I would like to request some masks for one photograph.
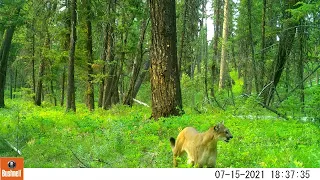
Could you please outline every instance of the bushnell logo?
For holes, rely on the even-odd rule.
[[[24,165],[23,158],[11,157],[1,157],[0,160],[0,169],[1,171],[0,180],[23,180],[23,173]]]

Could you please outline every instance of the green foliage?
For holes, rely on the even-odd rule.
[[[295,20],[298,20],[306,16],[310,13],[314,12],[318,12],[319,10],[320,5],[319,1],[311,3],[298,2],[295,6],[298,8],[294,9],[290,9],[287,11],[291,12],[292,15]]]
[[[180,117],[161,118],[157,121],[148,119],[151,113],[149,108],[138,105],[131,108],[124,106],[116,106],[107,112],[99,109],[94,112],[90,112],[79,104],[77,113],[65,113],[64,108],[56,107],[38,107],[24,101],[8,101],[7,108],[0,110],[2,125],[0,129],[1,134],[0,149],[0,156],[13,156],[17,155],[1,141],[4,139],[19,147],[25,160],[25,167],[172,167],[172,155],[169,138],[174,137],[186,126],[192,126],[203,132],[213,125],[224,120],[235,138],[228,143],[218,142],[218,152],[217,167],[320,167],[320,162],[313,161],[320,158],[320,149],[319,125],[308,122],[302,122],[294,120],[287,121],[275,118],[269,119],[233,116],[223,113],[186,114]],[[182,156],[180,160],[180,167],[189,167],[186,163],[186,157]]]

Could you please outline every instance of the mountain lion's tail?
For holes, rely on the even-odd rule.
[[[170,139],[170,142],[172,149],[175,147],[175,140],[172,136]]]

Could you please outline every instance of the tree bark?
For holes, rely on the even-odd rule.
[[[102,56],[101,58],[104,62],[102,70],[102,75],[105,75],[106,73],[107,56],[108,48],[108,37],[109,23],[108,23],[105,28],[104,33],[104,38],[103,49]],[[102,107],[103,105],[104,92],[105,80],[107,78],[102,78],[100,83],[99,92],[98,107]]]
[[[225,0],[224,9],[224,19],[223,26],[222,43],[221,58],[220,67],[219,90],[221,90],[225,88],[227,77],[228,77],[227,74],[228,69],[227,68],[227,60],[226,62],[227,54],[227,49],[228,31],[228,27],[229,5],[229,0]]]
[[[150,0],[150,13],[152,28],[151,32],[152,36],[151,51],[151,67],[150,71],[151,75],[152,107],[152,113],[151,117],[156,120],[161,117],[166,117],[172,115],[181,115],[182,111],[182,104],[179,73],[177,57],[177,52],[176,19],[176,9],[174,0]]]
[[[74,72],[75,52],[75,48],[77,39],[76,32],[77,14],[76,9],[77,11],[77,0],[71,0],[71,25],[70,44],[69,62],[68,73],[68,77],[67,96],[66,110],[68,111],[72,110],[72,111],[76,112],[75,97],[75,91]]]
[[[304,77],[304,64],[305,52],[304,47],[305,43],[304,39],[304,27],[303,20],[300,20],[300,25],[298,29],[299,39],[299,56],[297,66],[298,77],[297,77],[299,85],[299,92],[301,107],[301,112],[304,112],[304,99],[305,101],[304,94],[304,85],[303,81]]]
[[[109,21],[108,38],[108,49],[107,58],[109,66],[108,71],[109,69],[108,75],[105,80],[104,92],[103,101],[103,109],[110,109],[112,105],[112,98],[114,94],[116,84],[115,85],[117,74],[117,63],[115,59],[115,32],[114,34],[115,19],[113,15],[112,18],[110,22]],[[109,3],[109,11],[111,14],[115,13],[116,9],[116,0],[110,0]]]
[[[10,99],[13,99],[13,93],[14,79],[14,73],[12,68],[9,69],[10,79]]]
[[[35,102],[36,86],[35,71],[35,26],[34,28],[35,24],[35,19],[33,19],[32,24],[32,75],[33,95],[34,93],[33,98]]]
[[[182,30],[180,44],[181,42],[180,47],[179,54],[178,65],[179,71],[182,72],[181,70],[183,61],[184,49],[185,42],[186,30],[187,17],[188,9],[188,0],[185,0],[184,5],[184,10],[183,19]]]
[[[251,52],[252,68],[253,73],[252,73],[254,78],[253,78],[254,80],[256,92],[258,93],[260,90],[258,83],[258,79],[256,62],[255,57],[254,44],[253,40],[252,23],[252,13],[251,9],[252,5],[251,0],[247,0],[248,19],[248,23],[249,37],[250,48]]]
[[[65,67],[64,65],[62,74],[61,87],[61,95],[60,106],[63,106],[64,105],[65,91],[65,87],[66,73],[66,65]]]
[[[43,57],[41,57],[39,66],[38,79],[38,80],[36,88],[35,105],[40,106],[42,101],[42,95],[43,91],[42,93],[43,87],[43,79],[45,66]]]
[[[16,92],[17,88],[17,81],[18,75],[17,77],[18,71],[17,67],[15,67],[14,81],[14,87],[13,91]],[[13,98],[16,98],[16,94],[15,95],[14,93]]]
[[[42,49],[40,60],[38,75],[38,80],[36,88],[35,105],[40,106],[41,106],[43,91],[43,79],[45,68],[45,59],[47,58],[44,51],[49,51],[50,41],[49,33],[47,32],[46,31],[46,36],[44,45],[45,49],[43,51]]]
[[[69,14],[70,14],[70,0],[65,0],[65,4],[68,12],[66,17],[65,18],[65,27],[67,30],[64,36],[65,36],[64,43],[64,51],[68,51],[70,48],[70,42],[71,34],[70,36],[71,26],[71,22]],[[61,87],[61,99],[60,106],[64,106],[65,94],[66,76],[66,70],[67,68],[65,64],[63,68],[62,78]],[[66,57],[62,57],[65,59],[62,61],[67,62],[68,60],[68,58]]]
[[[15,29],[15,25],[11,25],[6,31],[0,51],[0,108],[1,108],[5,107],[4,98],[5,87],[6,81],[6,77],[8,58],[9,54],[12,40]]]
[[[261,60],[259,68],[260,70],[260,76],[258,78],[259,89],[260,91],[263,87],[265,74],[265,65],[266,45],[266,32],[265,34],[266,27],[265,29],[266,23],[266,14],[267,4],[267,0],[263,0],[263,5],[262,22],[262,33],[261,50]],[[259,93],[258,90],[257,93]]]
[[[86,19],[87,37],[87,68],[88,74],[87,81],[86,100],[86,104],[89,110],[92,111],[94,110],[94,94],[93,75],[93,70],[92,66],[93,62],[93,58],[92,51],[93,53],[92,46],[92,34],[91,15],[91,0],[87,0],[85,1],[86,7]]]
[[[211,84],[210,93],[212,97],[215,97],[215,93],[214,86],[217,81],[217,75],[219,74],[219,70],[218,66],[220,62],[218,46],[220,34],[221,34],[220,29],[221,23],[220,19],[221,13],[220,14],[221,6],[221,0],[215,0],[214,10],[215,18],[214,28],[213,47],[213,59],[211,67]]]

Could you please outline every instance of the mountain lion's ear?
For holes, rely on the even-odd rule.
[[[224,125],[224,120],[220,123],[223,125]]]
[[[214,128],[215,131],[218,131],[219,129],[219,125],[215,125]]]
[[[220,129],[222,124],[220,123],[219,123],[213,127],[215,128],[214,129],[215,131],[219,131],[219,129]]]

